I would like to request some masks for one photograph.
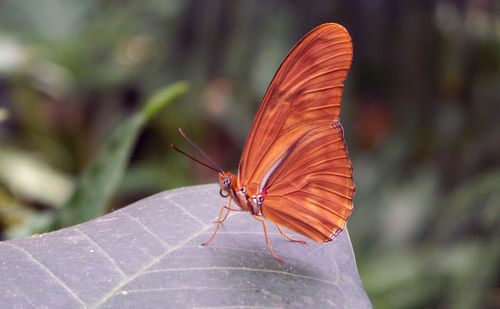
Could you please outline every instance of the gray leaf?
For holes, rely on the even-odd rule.
[[[86,223],[54,232],[0,243],[0,308],[77,308],[81,307],[126,308],[171,308],[256,307],[277,308],[289,307],[326,308],[366,308],[372,306],[361,285],[348,233],[344,231],[332,242],[303,244],[290,242],[280,235],[271,223],[267,224],[271,244],[276,254],[286,261],[282,265],[268,253],[260,223],[244,212],[232,212],[211,243],[206,248],[199,245],[209,238],[215,227],[214,221],[222,204],[228,202],[218,196],[218,186],[212,184],[178,189],[158,194],[102,217]]]

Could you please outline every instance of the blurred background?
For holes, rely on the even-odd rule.
[[[29,1],[0,1],[0,239],[19,238],[38,231],[45,232],[61,212],[83,198],[85,208],[101,202],[107,212],[166,189],[218,181],[215,173],[170,150],[170,142],[193,153],[176,129],[180,127],[221,166],[236,173],[239,156],[262,95],[285,54],[306,33],[323,22],[338,22],[347,28],[353,38],[354,60],[346,81],[341,116],[356,182],[355,208],[348,225],[363,285],[376,308],[500,308],[500,2],[491,0],[431,1],[348,0],[342,1],[151,1],[65,1],[61,0]],[[143,111],[144,105],[158,89],[183,79],[190,84],[188,91],[136,127],[130,120]],[[115,149],[121,149],[121,159],[117,161]]]

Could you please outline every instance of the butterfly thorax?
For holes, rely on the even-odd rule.
[[[223,197],[229,197],[243,210],[249,212],[254,215],[261,215],[261,207],[263,196],[261,195],[250,194],[247,192],[245,187],[239,187],[237,181],[237,177],[228,172],[223,173],[219,173],[220,195]]]

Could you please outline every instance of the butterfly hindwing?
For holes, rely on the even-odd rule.
[[[352,179],[352,168],[347,153],[343,137],[342,129],[339,123],[328,123],[312,130],[304,138],[300,139],[285,161],[273,172],[266,185],[262,207],[262,213],[265,218],[316,241],[322,241],[329,240],[344,228],[348,217],[352,210],[352,197],[354,193],[354,187]]]

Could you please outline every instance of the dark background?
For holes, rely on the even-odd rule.
[[[306,33],[323,22],[337,22],[346,27],[353,39],[354,59],[344,87],[341,117],[356,182],[355,208],[348,225],[364,287],[376,308],[500,308],[500,14],[500,2],[487,0],[453,1],[152,1],[11,1],[0,1],[0,231],[3,239],[23,236],[63,204],[81,171],[91,162],[114,126],[137,109],[158,88],[181,79],[190,82],[190,92],[157,114],[139,136],[125,174],[109,208],[114,209],[163,190],[216,181],[217,175],[169,149],[170,142],[194,153],[176,131],[179,126],[222,167],[235,172],[243,144],[262,95],[286,52]]]

